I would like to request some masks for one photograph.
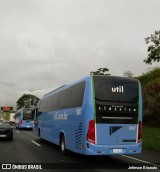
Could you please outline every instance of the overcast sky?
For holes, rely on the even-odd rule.
[[[145,65],[143,61],[147,54],[147,46],[143,38],[147,37],[156,30],[160,30],[160,0],[0,0],[0,72],[1,76],[0,83],[0,106],[15,106],[17,99],[25,93],[33,94],[40,97],[52,89],[79,79],[102,67],[107,67],[112,75],[122,76],[124,71],[131,70],[135,76],[140,75],[150,67],[159,66],[156,63],[151,66]]]

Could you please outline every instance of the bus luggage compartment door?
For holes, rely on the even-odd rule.
[[[136,144],[137,134],[137,124],[104,124],[100,123],[102,124],[96,124],[96,144],[103,145],[131,145]]]

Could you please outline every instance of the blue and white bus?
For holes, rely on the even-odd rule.
[[[59,145],[62,153],[66,154],[67,150],[86,155],[101,155],[124,154],[136,154],[141,153],[142,145],[142,99],[141,86],[138,80],[121,77],[111,76],[88,76],[78,81],[55,90],[42,97],[39,103],[38,118],[36,128],[36,135],[43,139],[53,143]]]
[[[26,108],[22,108],[18,110],[17,109],[15,116],[15,124],[16,128],[21,129],[23,128],[24,129],[26,128],[31,129],[35,128],[35,124],[36,114],[33,113],[35,112],[31,109]]]

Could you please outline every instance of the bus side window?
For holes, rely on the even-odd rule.
[[[70,97],[71,93],[71,88],[69,88],[67,89],[62,92],[62,96],[61,103],[62,109],[65,109],[73,107],[71,105],[71,101]]]
[[[72,88],[71,101],[72,107],[81,107],[83,103],[84,92],[85,88],[85,82],[82,82],[78,84],[73,86]]]

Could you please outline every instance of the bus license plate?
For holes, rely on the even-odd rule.
[[[122,149],[113,149],[113,153],[118,153],[116,154],[121,153],[123,152]]]

